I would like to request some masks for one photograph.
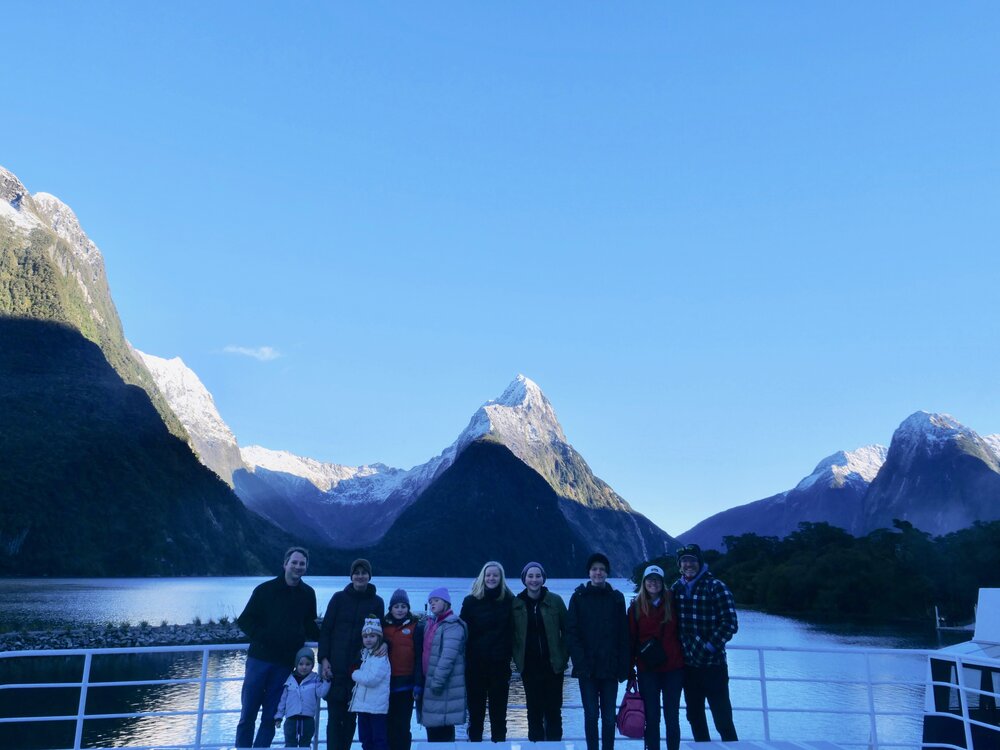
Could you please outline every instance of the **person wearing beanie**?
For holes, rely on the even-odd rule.
[[[354,683],[349,710],[357,717],[358,734],[363,750],[388,750],[387,733],[387,715],[389,708],[390,678],[390,667],[388,658],[382,646],[383,634],[380,615],[369,614],[364,619],[361,629],[362,647],[360,651],[360,663],[350,674]]]
[[[315,721],[319,711],[319,702],[328,692],[331,683],[322,680],[313,669],[315,661],[312,647],[302,647],[296,655],[295,660],[296,666],[285,682],[274,718],[274,729],[280,728],[284,719],[285,747],[309,747],[315,730]]]
[[[421,663],[423,676],[423,684],[418,701],[418,720],[426,728],[428,742],[455,742],[455,726],[465,722],[467,714],[465,671],[465,656],[467,636],[467,626],[451,609],[451,596],[445,587],[433,589],[428,598],[430,613],[424,631]]]
[[[609,559],[602,553],[596,552],[591,554],[586,563],[586,571],[588,576],[595,563],[599,563],[603,564],[606,574],[606,578],[611,576],[611,568]]]
[[[410,750],[412,741],[411,724],[415,693],[422,682],[421,668],[423,640],[423,623],[411,613],[409,598],[406,590],[396,589],[390,599],[389,611],[383,621],[383,636],[389,647],[389,656],[391,671],[387,733],[389,750]]]
[[[269,747],[275,735],[275,715],[290,668],[296,667],[295,654],[305,643],[320,637],[316,622],[317,603],[314,589],[302,580],[308,566],[308,551],[302,547],[292,547],[285,551],[282,574],[257,586],[253,591],[245,608],[236,621],[249,640],[241,698],[241,711],[236,730],[235,746],[240,748]],[[261,722],[255,738],[254,731],[259,713]]]
[[[328,715],[326,732],[328,750],[351,750],[356,727],[356,713],[350,712],[350,702],[354,683],[351,678],[352,668],[362,647],[361,629],[367,616],[372,613],[378,621],[386,614],[384,600],[377,595],[375,586],[371,582],[372,563],[362,558],[353,561],[350,568],[351,580],[344,589],[335,593],[329,601],[320,629],[318,657],[321,664],[323,678],[332,681],[327,697]],[[381,651],[384,656],[386,650],[383,645]]]
[[[570,598],[567,616],[567,642],[573,666],[572,677],[577,677],[584,711],[584,725],[587,750],[614,750],[618,683],[625,681],[630,673],[629,658],[629,636],[623,595],[607,582],[610,566],[605,555],[596,552],[588,560],[589,583],[579,585]],[[597,729],[600,718],[600,735]]]
[[[511,672],[510,666],[513,646],[512,609],[513,595],[506,584],[504,568],[498,561],[487,561],[472,584],[471,593],[464,598],[459,617],[468,625],[468,639],[466,647],[468,708],[469,712],[468,739],[472,742],[482,742],[488,706],[490,722],[490,739],[494,742],[506,742],[506,720]]]
[[[529,562],[521,570],[521,579],[526,588],[514,598],[512,605],[513,637],[513,658],[522,679],[527,709],[528,739],[533,742],[562,740],[562,719],[561,715],[564,674],[568,660],[566,637],[567,609],[561,597],[545,588],[546,576],[543,566],[536,562]]]
[[[680,549],[677,554],[680,578],[671,586],[684,660],[683,688],[687,717],[695,741],[709,741],[710,737],[705,710],[706,699],[711,710],[715,726],[723,741],[737,741],[738,737],[733,719],[725,645],[738,630],[738,619],[733,595],[726,585],[710,573],[699,545],[691,544]]]
[[[678,636],[677,619],[671,591],[665,589],[663,568],[652,563],[645,568],[637,596],[629,608],[628,615],[631,663],[636,670],[639,690],[644,703],[645,723],[645,750],[659,750],[661,700],[666,729],[667,750],[679,750],[680,740],[679,707],[684,675],[683,671],[684,661]]]

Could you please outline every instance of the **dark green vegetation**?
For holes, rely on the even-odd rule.
[[[1000,587],[1000,521],[975,523],[972,527],[934,538],[904,521],[895,521],[893,530],[881,529],[859,538],[826,523],[801,523],[798,530],[783,539],[748,534],[725,537],[726,554],[707,550],[705,558],[714,574],[729,584],[739,604],[776,614],[847,620],[871,619],[881,621],[910,620],[932,621],[935,604],[946,619],[960,621],[971,619],[980,587]],[[667,557],[658,561],[670,575],[677,570],[675,558]],[[644,565],[633,572],[633,580],[638,581]]]
[[[67,323],[78,329],[85,337],[98,345],[108,361],[126,383],[139,386],[144,390],[173,434],[186,439],[186,432],[155,385],[144,365],[132,354],[108,288],[102,261],[98,259],[93,265],[75,255],[66,241],[46,229],[36,228],[28,235],[11,231],[0,221],[0,314]]]
[[[229,488],[198,461],[187,444],[169,432],[143,389],[126,384],[94,344],[69,325],[24,318],[0,318],[0,575],[118,575],[123,576],[232,574],[278,572],[283,550],[292,540],[269,523],[246,510]]]
[[[488,560],[499,560],[515,582],[522,566],[531,559],[541,562],[550,576],[583,577],[586,558],[591,551],[560,510],[561,499],[544,479],[502,444],[487,438],[475,441],[466,448],[449,468],[402,513],[380,542],[364,552],[377,562],[382,570],[402,575],[475,575],[480,565]]]

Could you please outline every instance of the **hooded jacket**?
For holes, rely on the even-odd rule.
[[[314,670],[304,678],[300,684],[292,673],[284,683],[276,714],[275,719],[287,717],[302,716],[315,717],[318,713],[320,699],[326,696],[330,687],[330,683],[321,680],[318,674]]]
[[[571,597],[567,615],[567,643],[573,667],[572,676],[577,678],[608,679],[613,678],[620,682],[627,679],[630,669],[629,636],[623,595],[609,584],[602,587],[597,587],[588,582],[577,587]]]
[[[465,723],[467,714],[465,674],[465,650],[467,638],[467,626],[453,611],[437,624],[430,645],[428,665],[418,718],[421,724],[426,727],[454,726]]]
[[[361,666],[352,672],[351,678],[355,682],[349,710],[354,713],[387,714],[389,706],[390,680],[390,668],[388,656],[377,656],[368,649],[362,649]]]
[[[350,582],[345,588],[332,596],[326,610],[320,630],[318,657],[320,664],[325,658],[329,661],[332,672],[332,684],[327,700],[348,701],[352,688],[351,668],[362,648],[361,631],[366,616],[372,614],[381,620],[385,613],[384,601],[377,595],[375,586],[369,583],[364,591],[357,591]]]
[[[562,674],[566,669],[569,656],[566,642],[567,620],[567,610],[562,598],[543,587],[538,605],[544,631],[550,665],[554,674]],[[531,601],[525,590],[514,598],[512,605],[513,629],[513,657],[519,672],[523,672],[525,666],[526,640],[528,629],[529,608]]]

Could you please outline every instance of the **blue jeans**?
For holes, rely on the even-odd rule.
[[[388,750],[387,733],[387,714],[372,714],[363,712],[357,714],[357,724],[358,734],[363,750]]]
[[[245,665],[245,674],[241,696],[242,709],[236,733],[236,748],[269,748],[275,733],[274,718],[285,681],[292,672],[288,665],[273,664],[253,657],[248,656]],[[254,740],[254,728],[259,712],[261,713],[261,725]]]
[[[582,677],[578,679],[584,714],[584,722],[587,750],[598,750],[598,716],[601,722],[600,739],[601,750],[613,750],[615,741],[618,682],[615,678],[595,678]]]
[[[645,750],[660,750],[660,727],[659,718],[662,694],[662,710],[666,727],[667,750],[679,750],[680,740],[679,707],[684,675],[683,668],[665,672],[638,672],[638,687],[643,700],[646,720],[644,738]]]
[[[687,716],[695,742],[710,741],[710,736],[705,711],[705,701],[707,700],[712,713],[714,723],[722,741],[734,741],[738,739],[733,720],[733,712],[728,689],[729,677],[727,664],[699,667],[684,666],[684,692]]]

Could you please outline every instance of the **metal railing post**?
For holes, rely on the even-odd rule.
[[[763,713],[763,717],[764,739],[768,741],[771,739],[769,725],[769,710],[766,684],[765,663],[764,652],[762,648],[758,648],[758,666],[760,679],[761,697]]]
[[[867,683],[868,703],[869,710],[870,728],[869,746],[874,750],[878,750],[878,737],[876,715],[874,697],[874,687],[872,683],[871,656],[866,653],[865,656]]]
[[[84,718],[86,713],[86,705],[89,681],[92,661],[92,653],[88,650],[85,655],[84,662],[76,722],[74,742],[74,750],[80,750],[82,747],[82,739]]]
[[[957,691],[961,709],[965,738],[965,743],[967,748],[972,748],[972,731],[968,706],[968,698],[964,686],[965,679],[964,670],[964,664],[961,656],[956,656],[956,671]]]
[[[195,750],[200,750],[201,746],[207,685],[209,658],[210,653],[208,648],[204,648],[202,651],[203,656],[199,686],[199,696],[198,713],[196,723]]]

